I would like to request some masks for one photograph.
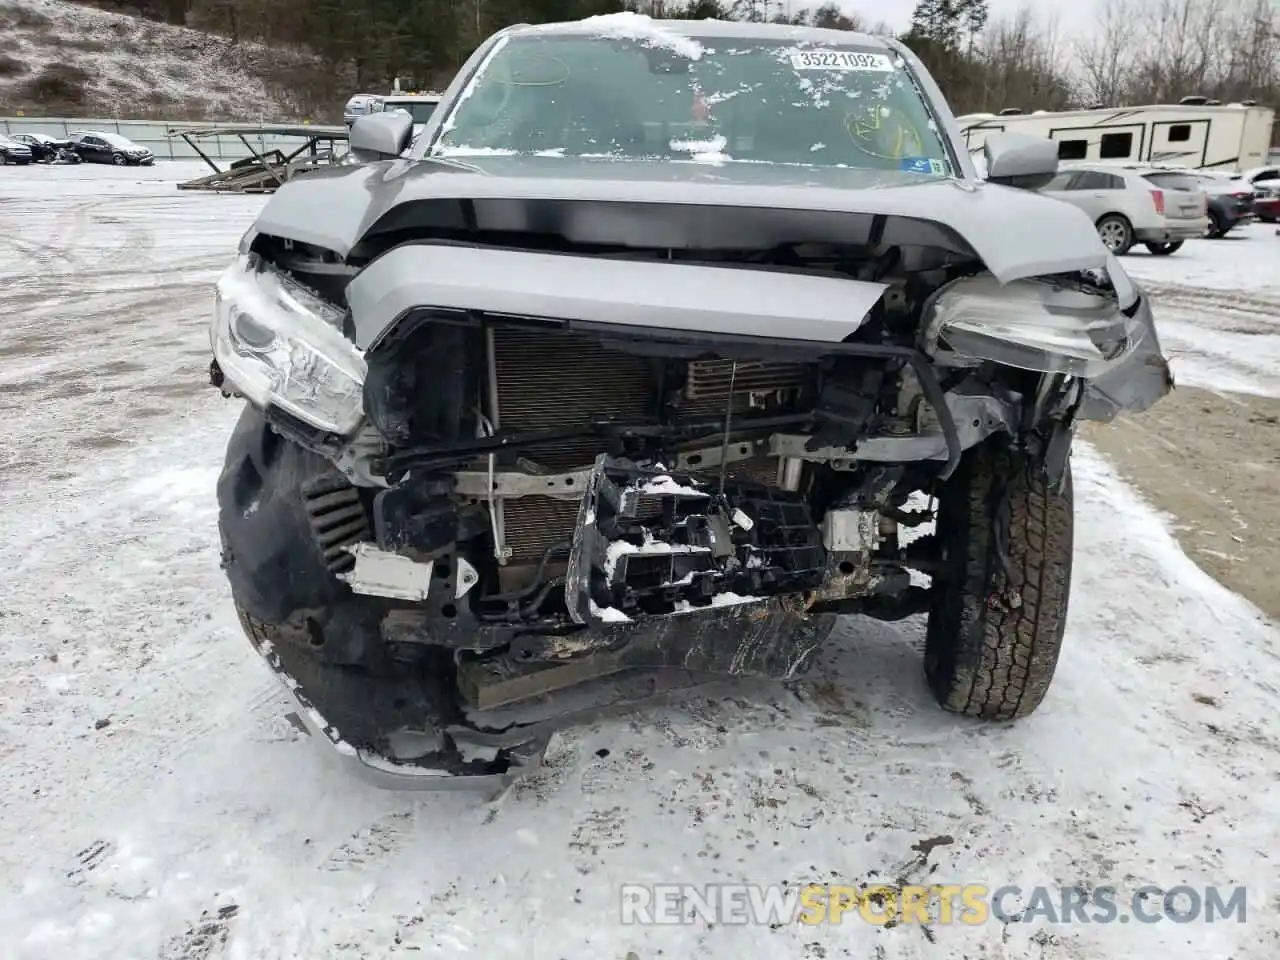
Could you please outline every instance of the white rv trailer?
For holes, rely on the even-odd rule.
[[[1267,164],[1275,111],[1251,104],[1179,104],[1029,113],[1004,111],[1000,114],[971,114],[957,118],[972,154],[980,152],[988,134],[1006,131],[1045,137],[1059,141],[1059,157],[1065,161],[1106,161],[1153,162],[1233,172]]]

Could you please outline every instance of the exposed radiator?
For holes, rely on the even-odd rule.
[[[571,334],[499,329],[494,337],[500,425],[504,431],[569,427],[603,417],[643,420],[654,415],[654,385],[649,363],[645,358],[603,349],[591,338]],[[599,442],[589,438],[529,448],[522,456],[554,472],[590,465],[599,453]]]
[[[574,334],[498,328],[493,335],[500,425],[504,431],[566,427],[603,417],[644,421],[659,412],[658,384],[652,363],[646,358],[603,348],[592,338]],[[548,547],[572,536],[580,503],[537,496],[504,499],[503,512],[506,544],[511,551],[510,564],[534,564]],[[720,419],[728,403],[732,361],[690,361],[678,407],[681,417]],[[747,410],[753,394],[776,394],[800,387],[807,373],[805,366],[764,361],[740,361],[733,377],[734,411]],[[522,452],[523,457],[551,473],[589,467],[604,447],[599,440],[584,439],[542,445]],[[776,483],[776,459],[762,458],[730,467],[730,477]]]
[[[528,496],[503,501],[503,510],[506,542],[512,551],[510,563],[536,562],[550,545],[572,538],[580,505],[578,500],[562,500],[541,496]]]

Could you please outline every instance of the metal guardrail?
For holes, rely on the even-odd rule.
[[[0,134],[39,133],[61,138],[74,131],[87,130],[118,134],[149,149],[159,160],[201,160],[199,154],[181,137],[169,137],[168,132],[177,130],[243,127],[245,123],[178,122],[101,119],[91,118],[0,117]],[[253,151],[248,148],[238,135],[203,137],[199,145],[212,159],[232,161],[252,156]],[[298,138],[257,134],[245,136],[254,149],[262,155],[277,149],[287,154],[297,147]]]
[[[231,123],[145,121],[90,118],[0,117],[0,133],[42,133],[60,138],[75,130],[93,130],[117,133],[148,148],[158,159],[199,160],[199,155],[180,137],[170,138],[166,135],[168,130],[197,129],[242,126],[253,121]],[[251,152],[237,136],[202,138],[201,145],[214,160],[236,160],[251,156]],[[296,138],[257,135],[248,137],[255,150],[264,154],[270,151],[296,145]],[[1280,150],[1272,150],[1267,161],[1271,164],[1280,164]]]

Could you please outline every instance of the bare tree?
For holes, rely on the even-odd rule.
[[[1117,105],[1126,96],[1130,78],[1134,69],[1135,53],[1133,47],[1134,19],[1134,0],[1103,0],[1098,8],[1095,31],[1091,39],[1077,42],[1074,48],[1081,69],[1084,100],[1088,106],[1099,105]]]
[[[1251,98],[1280,107],[1280,9],[1273,0],[1105,0],[1100,8],[1094,39],[1077,45],[1076,54],[1082,77],[1083,97],[1087,103],[1119,105],[1177,101],[1187,95],[1201,95],[1225,101]]]

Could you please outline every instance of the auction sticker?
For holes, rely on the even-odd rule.
[[[889,56],[885,54],[850,51],[816,50],[792,52],[791,62],[794,69],[799,70],[872,71],[885,72],[893,72],[894,68]]]
[[[924,157],[907,157],[899,160],[899,169],[905,172],[924,174],[936,176],[947,176],[947,167],[941,160]]]

